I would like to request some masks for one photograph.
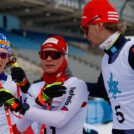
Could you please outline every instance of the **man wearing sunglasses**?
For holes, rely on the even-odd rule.
[[[122,34],[124,30],[124,26],[120,24],[119,23],[118,18],[118,14],[113,6],[106,0],[93,0],[88,3],[87,4],[84,8],[82,19],[82,24],[81,26],[84,31],[84,38],[89,40],[94,48],[98,47],[104,50],[105,54],[102,60],[101,71],[101,73],[98,79],[97,83],[87,83],[88,89],[90,92],[90,96],[97,97],[102,97],[104,98],[108,96],[109,99],[112,107],[113,113],[113,128],[112,133],[115,134],[133,134],[134,132],[134,112],[133,114],[134,108],[134,53],[134,43],[130,40],[125,38]]]
[[[0,34],[0,82],[4,88],[5,88],[10,91],[14,94],[16,94],[17,90],[16,85],[14,82],[13,80],[12,82],[11,76],[5,73],[5,71],[4,71],[8,63],[10,58],[9,53],[10,55],[10,43],[5,36],[1,33]],[[1,107],[0,108],[0,133],[10,134],[8,123],[6,116],[6,113],[4,109],[4,106],[3,106]],[[14,126],[16,122],[15,120],[16,120],[14,116],[10,113],[10,116],[12,123],[14,129]],[[0,93],[0,100],[4,98],[1,96],[2,94]]]
[[[59,36],[53,36],[46,39],[46,40],[41,47],[41,49],[39,53],[39,55],[41,59],[41,66],[44,72],[40,81],[38,81],[31,85],[30,89],[28,91],[30,95],[27,96],[27,102],[30,106],[30,107],[25,113],[22,120],[16,124],[18,128],[21,131],[25,130],[31,123],[35,121],[38,122],[39,129],[38,130],[40,134],[45,134],[43,133],[52,134],[82,134],[84,122],[85,120],[87,107],[88,95],[88,91],[86,85],[86,83],[80,79],[77,78],[72,76],[68,63],[68,50],[67,45],[63,37]]]
[[[17,99],[18,95],[17,97],[18,92],[19,92],[21,96],[20,97],[21,99],[25,97],[24,96],[23,93],[19,90],[19,86],[17,91],[17,86],[15,82],[12,79],[10,75],[5,72],[5,70],[6,68],[11,66],[10,61],[11,56],[10,51],[10,43],[6,37],[1,33],[0,34],[0,82],[2,85],[2,89],[0,89],[0,133],[3,134],[10,134],[11,132],[11,126],[13,130],[13,133],[15,134],[19,134],[19,133],[16,127],[16,119],[17,119],[14,115],[9,112],[9,116],[10,116],[7,120],[6,113],[6,112],[4,108],[3,101],[4,100],[8,100],[9,98],[9,96],[6,96],[5,92],[3,92],[3,88],[6,88],[4,89],[5,91],[13,93],[16,97]],[[10,127],[8,123],[9,121],[8,119],[12,120],[11,121],[11,125]],[[25,132],[24,134],[26,134]]]

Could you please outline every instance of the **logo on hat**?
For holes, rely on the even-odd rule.
[[[117,12],[108,12],[108,20],[118,20],[118,16]]]
[[[101,20],[100,16],[96,15],[93,19],[93,21],[96,21]]]
[[[86,19],[88,17],[86,16],[82,16],[82,19]]]
[[[54,38],[50,38],[46,40],[43,44],[43,45],[49,43],[57,44],[58,42],[58,40]]]

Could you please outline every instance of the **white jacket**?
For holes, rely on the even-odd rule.
[[[88,99],[88,91],[85,82],[80,79],[73,77],[71,77],[71,78],[64,82],[64,86],[68,89],[66,89],[66,94],[62,95],[64,96],[58,97],[53,99],[52,108],[52,110],[51,111],[47,111],[37,104],[36,104],[35,100],[37,97],[41,89],[45,84],[43,81],[32,85],[29,90],[29,92],[31,95],[32,96],[28,96],[27,101],[30,105],[30,109],[25,113],[24,119],[17,123],[17,126],[20,131],[26,130],[26,129],[33,121],[38,122],[39,133],[40,133],[40,129],[43,123],[44,125],[45,123],[46,127],[47,134],[54,134],[55,131],[56,133],[57,134],[82,134],[83,126],[84,124],[87,111],[87,104],[86,106]]]

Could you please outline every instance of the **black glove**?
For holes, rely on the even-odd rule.
[[[66,91],[65,93],[66,87],[61,85],[64,83],[60,82],[56,82],[54,83],[53,83],[49,85],[48,85],[43,89],[41,91],[36,99],[36,103],[37,103],[43,106],[43,105],[47,104],[45,102],[53,98],[62,96],[62,95],[66,93]]]
[[[30,86],[30,84],[27,78],[26,77],[25,73],[23,69],[19,67],[13,67],[12,66],[11,71],[12,80],[16,82],[20,87],[22,91],[22,92],[26,93],[28,90]]]
[[[10,109],[15,111],[16,112],[20,111],[22,109],[22,105],[20,101],[17,99],[15,97],[11,92],[3,88],[0,88],[0,106],[4,105],[3,104],[9,107]]]

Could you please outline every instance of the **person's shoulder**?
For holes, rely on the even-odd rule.
[[[44,86],[45,82],[40,80],[40,81],[33,82],[31,85],[31,87],[40,87]]]
[[[76,77],[71,77],[67,80],[72,81],[79,81],[83,82],[85,81],[80,78]]]
[[[35,83],[32,83],[28,91],[28,92],[30,95],[35,97],[36,98],[39,93],[41,89],[41,87],[42,89],[45,84],[45,82],[43,81],[39,81]]]
[[[12,85],[16,85],[16,84],[12,79],[11,75],[7,74],[6,73],[7,77],[6,83],[9,85],[11,84]]]
[[[42,78],[36,80],[34,80],[31,85],[31,87],[35,87],[38,86],[36,87],[40,86],[39,87],[43,85],[44,85],[45,82],[44,82]]]
[[[43,79],[41,78],[38,79],[33,81],[32,83],[35,84],[43,81]]]
[[[11,75],[7,74],[5,75],[7,75],[7,79],[3,86],[4,88],[10,91],[14,94],[16,93],[17,89],[17,85],[16,84],[12,79]]]
[[[78,85],[76,84],[86,85],[86,82],[80,78],[76,77],[71,77],[67,80],[67,84]]]
[[[130,40],[126,42],[123,48],[125,48],[123,49],[127,51],[131,48],[130,47],[134,45],[134,42]]]
[[[72,77],[71,78],[70,77],[66,83],[65,82],[65,86],[66,86],[68,90],[75,90],[76,95],[77,94],[86,95],[87,94],[88,96],[88,91],[87,86],[85,81],[77,77]]]
[[[31,85],[29,89],[29,91],[32,91],[33,89],[33,91],[41,89],[45,84],[46,83],[42,80],[38,80],[34,81]]]

